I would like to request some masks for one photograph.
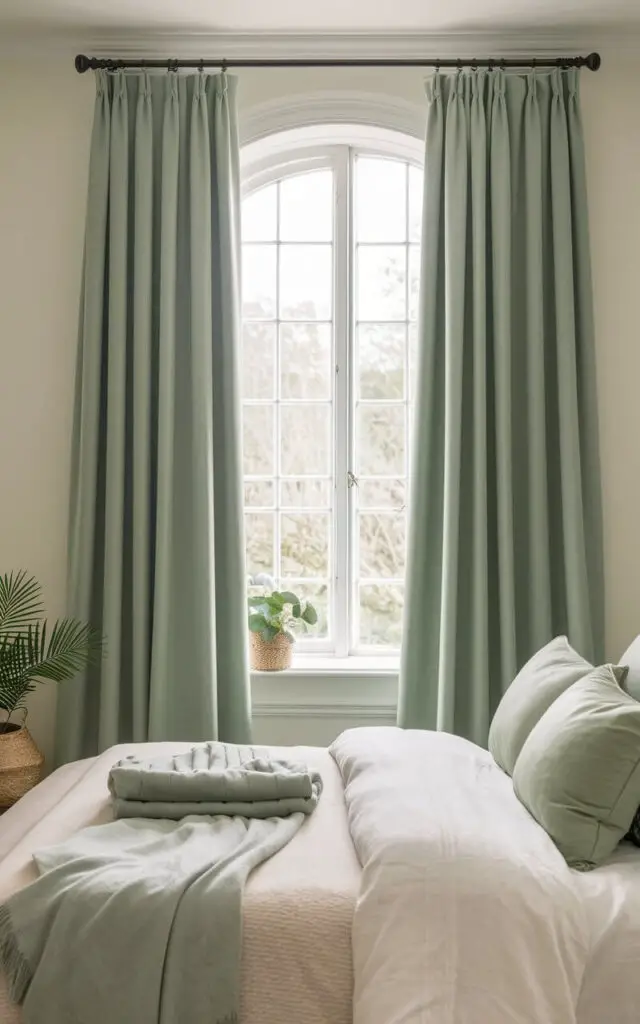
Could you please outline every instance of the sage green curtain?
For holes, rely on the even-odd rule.
[[[92,142],[79,337],[71,484],[69,604],[71,613],[91,621],[106,634],[106,655],[101,664],[60,688],[57,721],[57,762],[89,755],[121,741],[220,739],[245,743],[250,737],[250,714],[246,630],[238,369],[239,337],[239,164],[234,79],[223,76],[139,75],[98,73]]]
[[[521,664],[555,634],[565,633],[584,657],[600,659],[603,647],[603,588],[601,506],[591,287],[584,158],[577,71],[556,71],[550,74],[473,71],[452,76],[437,74],[429,81],[419,335],[420,353],[414,433],[407,576],[398,719],[402,726],[445,729],[485,745],[493,710]]]

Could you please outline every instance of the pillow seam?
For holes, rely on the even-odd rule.
[[[596,835],[591,852],[591,860],[595,854],[600,837],[601,830],[603,826],[612,824],[611,820],[621,799],[633,776],[637,771],[640,766],[640,758],[639,756],[625,780],[613,805],[610,810],[606,820],[602,821],[598,820],[596,824]]]

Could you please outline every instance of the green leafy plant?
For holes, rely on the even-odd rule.
[[[257,633],[266,641],[272,640],[279,634],[283,634],[291,641],[295,640],[294,630],[304,630],[316,624],[318,618],[316,610],[309,601],[304,601],[292,592],[272,589],[269,578],[254,577],[249,584],[263,586],[264,590],[263,594],[248,596],[248,623],[250,631]]]
[[[10,720],[17,711],[27,712],[27,696],[36,689],[37,683],[47,681],[60,682],[71,678],[88,665],[101,657],[103,649],[103,637],[91,625],[69,618],[58,619],[51,628],[43,618],[43,608],[40,583],[24,571],[0,575],[0,708],[7,716],[0,724],[0,734],[16,727]]]

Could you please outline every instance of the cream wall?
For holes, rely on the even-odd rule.
[[[93,101],[93,76],[77,76],[68,57],[39,62],[36,68],[4,56],[0,68],[0,569],[25,566],[42,580],[51,615],[64,611],[67,497],[75,344],[89,141]],[[640,96],[640,60],[605,55],[603,71],[583,74],[583,104],[589,177],[604,495],[608,654],[614,658],[640,629],[640,400]],[[348,88],[423,103],[423,74],[413,71],[268,71],[241,72],[239,99],[242,111],[281,95]],[[326,713],[325,724],[298,719],[264,718],[259,738],[292,738],[320,742],[347,722]],[[47,756],[51,751],[55,688],[41,688],[33,701],[29,724]]]

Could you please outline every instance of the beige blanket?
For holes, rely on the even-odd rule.
[[[288,846],[252,874],[245,893],[241,1024],[352,1024],[352,994],[351,923],[359,884],[360,871],[348,831],[340,775],[328,752],[318,748],[273,748],[272,756],[298,759],[321,772],[325,788],[317,809]],[[143,751],[150,756],[187,749],[190,744],[119,745],[97,758],[61,768],[0,819],[0,900],[35,877],[30,859],[33,851],[64,839],[78,829],[111,819],[106,779],[111,765],[126,755]],[[8,1001],[4,979],[0,976],[0,1023],[20,1024],[20,1013]]]

